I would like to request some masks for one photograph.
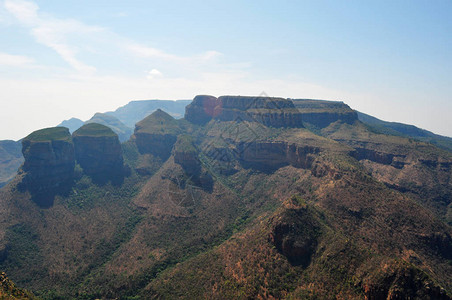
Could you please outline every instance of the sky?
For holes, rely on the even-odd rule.
[[[44,1],[0,0],[0,140],[9,139],[17,140],[38,129],[54,126],[71,117],[87,120],[97,112],[111,111],[133,100],[156,99],[192,99],[196,94],[225,95],[266,95],[278,97],[325,99],[343,101],[352,108],[387,121],[407,123],[447,136],[452,136],[452,0],[311,1],[148,1],[86,0]]]

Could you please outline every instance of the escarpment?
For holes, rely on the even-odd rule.
[[[308,123],[316,127],[320,128],[324,128],[328,126],[328,125],[337,121],[340,121],[344,123],[352,124],[359,119],[356,112],[352,110],[349,106],[342,102],[336,101],[315,100],[307,99],[292,99],[293,105],[300,111],[304,123]]]
[[[185,119],[189,121],[194,124],[203,125],[207,123],[215,116],[219,113],[219,107],[220,109],[219,101],[216,97],[207,95],[197,95],[190,104],[186,106],[185,111]],[[215,110],[218,106],[218,108],[215,112]]]
[[[243,121],[256,122],[260,123],[266,126],[277,127],[303,127],[301,114],[290,100],[282,98],[262,97],[228,96],[222,96],[218,98],[211,96],[196,96],[191,104],[186,107],[186,111],[185,118],[189,121],[196,124],[204,124],[208,122],[212,119],[223,121],[235,121],[239,122]]]
[[[24,187],[32,194],[34,200],[39,206],[48,207],[53,204],[54,195],[64,192],[69,189],[73,179],[75,162],[74,147],[72,139],[68,129],[64,127],[53,127],[35,131],[22,140],[22,150],[25,160],[21,170],[25,173],[23,180]]]
[[[170,155],[173,147],[181,130],[176,120],[168,114],[163,111],[158,109],[146,118],[136,124],[134,135],[135,141],[139,151],[142,154],[151,154],[166,160]]]
[[[237,146],[237,151],[239,154],[239,158],[244,164],[265,170],[270,171],[286,165],[291,165],[298,168],[309,169],[311,168],[316,156],[321,150],[320,148],[309,146],[300,145],[283,141],[256,141],[248,143],[239,143]]]
[[[122,177],[124,168],[123,165],[123,156],[121,146],[117,134],[112,131],[109,127],[95,123],[90,123],[83,126],[73,133],[73,139],[74,143],[76,160],[83,169],[84,173],[91,176],[97,180],[107,181],[111,179],[116,181]]]

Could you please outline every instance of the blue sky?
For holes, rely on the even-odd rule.
[[[5,0],[0,2],[0,139],[18,139],[39,128],[53,126],[71,117],[87,120],[96,112],[110,111],[135,99],[191,99],[197,94],[226,95],[258,95],[263,92],[272,96],[342,100],[353,108],[386,120],[408,123],[445,135],[452,136],[452,20],[452,2],[448,0],[422,1],[157,1],[39,1]]]

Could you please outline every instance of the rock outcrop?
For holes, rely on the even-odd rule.
[[[229,96],[222,96],[218,98],[211,96],[202,95],[204,96],[196,96],[191,104],[186,107],[186,111],[185,118],[189,121],[196,124],[204,124],[213,119],[224,121],[235,121],[239,122],[243,121],[256,122],[260,123],[266,126],[277,127],[303,127],[302,122],[302,115],[295,107],[292,101],[283,98],[261,97]]]
[[[54,196],[56,194],[65,192],[70,187],[73,180],[75,163],[74,148],[71,136],[68,129],[63,127],[54,127],[35,131],[22,140],[22,150],[25,160],[22,169],[25,174],[23,181],[25,188],[30,191],[36,203],[42,207],[48,207],[52,205]]]
[[[316,156],[322,149],[310,146],[305,146],[292,143],[288,143],[284,141],[254,141],[252,142],[238,143],[237,148],[238,158],[244,165],[270,172],[285,165],[291,165],[298,168],[310,169],[311,168]]]
[[[194,124],[203,125],[207,123],[214,117],[218,114],[219,110],[215,111],[216,107],[220,107],[218,98],[213,96],[205,95],[197,95],[190,104],[185,107],[185,119]]]
[[[179,135],[173,149],[173,154],[175,163],[179,164],[187,175],[188,175],[189,179],[196,187],[201,188],[206,191],[211,192],[213,187],[213,179],[209,172],[203,170],[201,162],[198,156],[199,152],[195,145],[192,137],[188,135],[183,134]]]
[[[179,135],[173,149],[174,160],[177,164],[181,165],[185,172],[189,174],[196,174],[200,172],[201,166],[200,162],[198,158],[198,152],[193,143],[192,137],[187,135]]]
[[[168,114],[163,111],[158,109],[146,118],[136,124],[134,135],[135,142],[140,153],[144,154],[148,153],[166,160],[170,155],[173,147],[181,130],[176,120]]]
[[[339,101],[311,100],[312,99],[292,99],[295,106],[300,112],[304,123],[308,123],[315,126],[319,128],[325,128],[330,124],[339,121],[349,124],[353,124],[358,118],[357,113],[354,111],[347,105],[343,102]]]
[[[85,173],[97,180],[104,181],[110,180],[114,181],[122,179],[124,168],[122,150],[117,134],[112,131],[109,127],[95,123],[90,123],[83,126],[73,133],[73,139],[74,143],[76,160],[80,165]]]

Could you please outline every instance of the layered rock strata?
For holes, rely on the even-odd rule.
[[[291,99],[297,109],[299,110],[302,115],[303,122],[308,123],[320,128],[324,128],[334,122],[339,121],[349,124],[352,124],[359,119],[358,118],[357,113],[353,110],[346,104],[340,101],[313,100],[309,99]]]
[[[73,137],[76,159],[82,168],[85,174],[95,177],[97,179],[102,179],[106,180],[121,177],[123,172],[123,157],[121,145],[118,138],[118,135],[112,131],[109,127],[95,123],[90,123],[83,126],[73,133]]]
[[[36,203],[41,206],[46,207],[53,205],[53,196],[58,193],[63,192],[70,186],[73,180],[75,162],[74,147],[72,139],[68,129],[64,127],[56,127],[39,130],[34,132],[22,140],[22,150],[25,160],[21,170],[26,173],[23,180],[24,187],[30,191]]]
[[[283,98],[261,97],[229,96],[222,96],[218,98],[212,96],[202,95],[194,98],[193,102],[186,107],[186,111],[185,118],[189,121],[196,124],[205,124],[212,119],[216,119],[222,121],[235,121],[239,122],[243,121],[256,122],[261,123],[266,126],[277,127],[303,127],[302,122],[302,115],[295,107],[292,101]]]

